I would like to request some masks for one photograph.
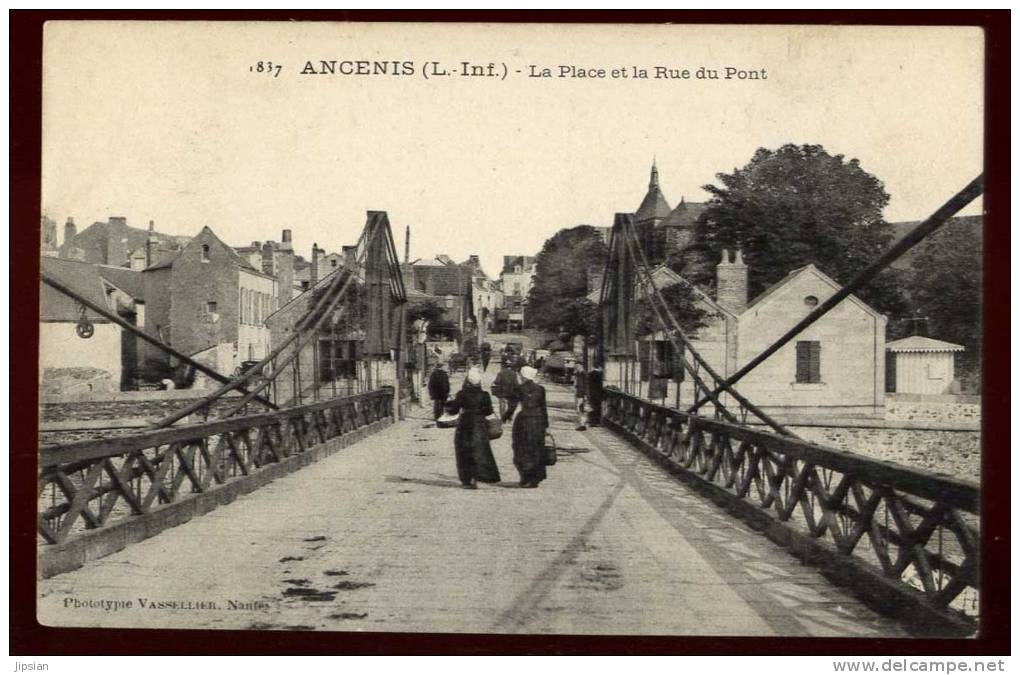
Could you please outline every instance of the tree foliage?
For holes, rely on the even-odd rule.
[[[445,308],[441,306],[433,300],[428,300],[409,308],[407,312],[407,319],[410,323],[419,319],[432,323],[440,320],[445,316],[446,312]]]
[[[774,150],[759,148],[747,165],[732,172],[716,174],[719,185],[703,186],[712,196],[697,226],[697,241],[703,250],[712,252],[717,262],[720,250],[740,248],[749,267],[749,292],[752,298],[796,268],[812,263],[843,284],[887,250],[895,233],[881,215],[890,198],[880,180],[862,169],[857,159],[846,160],[842,155],[830,155],[820,145],[786,145]],[[903,309],[903,299],[898,289],[902,280],[891,269],[858,294],[882,312],[899,314]],[[701,267],[701,276],[708,276],[708,266]]]
[[[599,232],[589,225],[582,225],[562,230],[546,241],[536,260],[536,271],[525,309],[525,324],[558,334],[593,335],[598,333],[597,305],[586,299],[588,291],[588,269],[602,270],[607,256],[607,249]]]
[[[697,293],[689,284],[680,282],[660,289],[664,301],[670,312],[688,336],[694,336],[700,328],[706,326],[709,314],[699,302]],[[636,335],[643,335],[671,328],[671,325],[663,326],[659,318],[660,314],[663,321],[670,322],[663,312],[662,304],[656,301],[654,307],[651,300],[642,292],[638,292],[636,300],[637,311],[636,320]]]
[[[982,328],[982,247],[979,233],[968,227],[961,221],[951,221],[921,242],[913,259],[909,285],[911,298],[918,313],[927,317],[927,336],[963,345],[967,350],[959,359],[964,367],[973,368],[980,363]]]

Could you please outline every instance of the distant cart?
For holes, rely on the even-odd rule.
[[[571,352],[562,351],[564,352],[555,352],[546,357],[544,363],[543,371],[546,377],[552,381],[565,384],[571,383],[572,379],[574,365],[577,361],[576,355]]]
[[[451,372],[467,370],[470,364],[470,361],[468,355],[463,353],[455,353],[450,355],[449,360],[449,368]]]

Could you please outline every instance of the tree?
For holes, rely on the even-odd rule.
[[[687,283],[680,282],[660,289],[663,299],[674,317],[688,336],[696,336],[697,330],[707,325],[708,312],[699,304],[696,291]],[[639,336],[668,329],[672,326],[663,326],[659,318],[660,313],[665,321],[669,321],[663,312],[662,303],[656,301],[654,307],[643,292],[637,292],[636,303],[637,308],[635,332]]]
[[[446,315],[446,310],[433,300],[427,300],[409,308],[407,312],[407,321],[410,323],[420,319],[431,323],[442,319]]]
[[[911,297],[918,313],[927,316],[928,336],[963,345],[967,349],[959,358],[959,365],[973,377],[979,374],[982,334],[982,245],[979,228],[968,227],[964,219],[954,219],[919,243],[917,252],[913,258],[909,286]]]
[[[565,333],[572,335],[596,335],[598,331],[597,305],[588,300],[588,271],[592,269],[603,270],[607,255],[607,249],[599,232],[589,225],[583,225],[561,230],[546,241],[536,260],[536,271],[525,308],[525,324],[558,334]]]
[[[830,155],[819,145],[786,145],[774,150],[759,148],[747,165],[729,174],[716,174],[720,185],[703,186],[712,196],[696,227],[699,248],[717,261],[720,250],[741,248],[749,269],[749,293],[752,298],[788,274],[791,270],[812,263],[843,284],[882,254],[891,243],[894,233],[881,214],[890,199],[881,181],[861,168],[857,159],[845,160],[842,155]],[[857,295],[884,313],[902,313],[906,305],[899,290],[902,279],[894,270],[888,270]],[[703,263],[695,280],[709,283],[711,268]]]

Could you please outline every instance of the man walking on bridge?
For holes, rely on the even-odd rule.
[[[499,414],[501,418],[505,415],[508,404],[508,400],[513,394],[515,387],[518,386],[518,375],[511,366],[510,358],[504,357],[502,361],[502,366],[491,387],[492,394],[498,398]]]
[[[435,367],[429,378],[428,385],[429,396],[433,402],[433,417],[437,421],[444,411],[445,404],[449,396],[450,388],[449,378],[444,369],[444,363],[438,362]]]

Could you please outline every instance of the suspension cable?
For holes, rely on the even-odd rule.
[[[255,366],[247,370],[226,385],[216,390],[204,398],[154,423],[151,428],[160,428],[168,426],[220,398],[239,383],[245,383],[261,372],[266,364],[272,362],[284,349],[301,336],[309,323],[315,320],[315,324],[310,330],[315,331],[329,311],[319,313],[327,303],[331,302],[330,311],[342,295],[360,267],[369,247],[361,245],[373,237],[380,228],[373,223],[371,232],[366,239],[366,228],[359,238],[357,246],[361,248],[352,270],[338,270],[325,291],[317,303],[301,317],[295,326],[294,332]],[[242,405],[250,400],[278,376],[279,370],[274,369],[271,377],[244,395]],[[334,296],[333,292],[340,283],[341,278],[345,278],[343,286],[339,293]],[[242,406],[237,406],[230,414],[234,413]],[[277,365],[281,371],[283,366]]]
[[[698,353],[670,310],[658,287],[650,273],[647,258],[633,236],[633,232],[628,228],[630,239],[626,240],[630,248],[631,255],[635,256],[635,248],[642,259],[642,265],[637,265],[643,269],[649,284],[662,305],[677,335],[687,347],[694,358],[706,371],[715,382],[723,385],[710,392],[711,400],[719,410],[726,410],[716,397],[723,391],[728,393],[766,424],[778,433],[788,436],[796,436],[793,432],[777,422],[744,397],[731,386],[725,385],[724,381],[705,359]],[[732,418],[732,413],[727,412],[727,416]]]

